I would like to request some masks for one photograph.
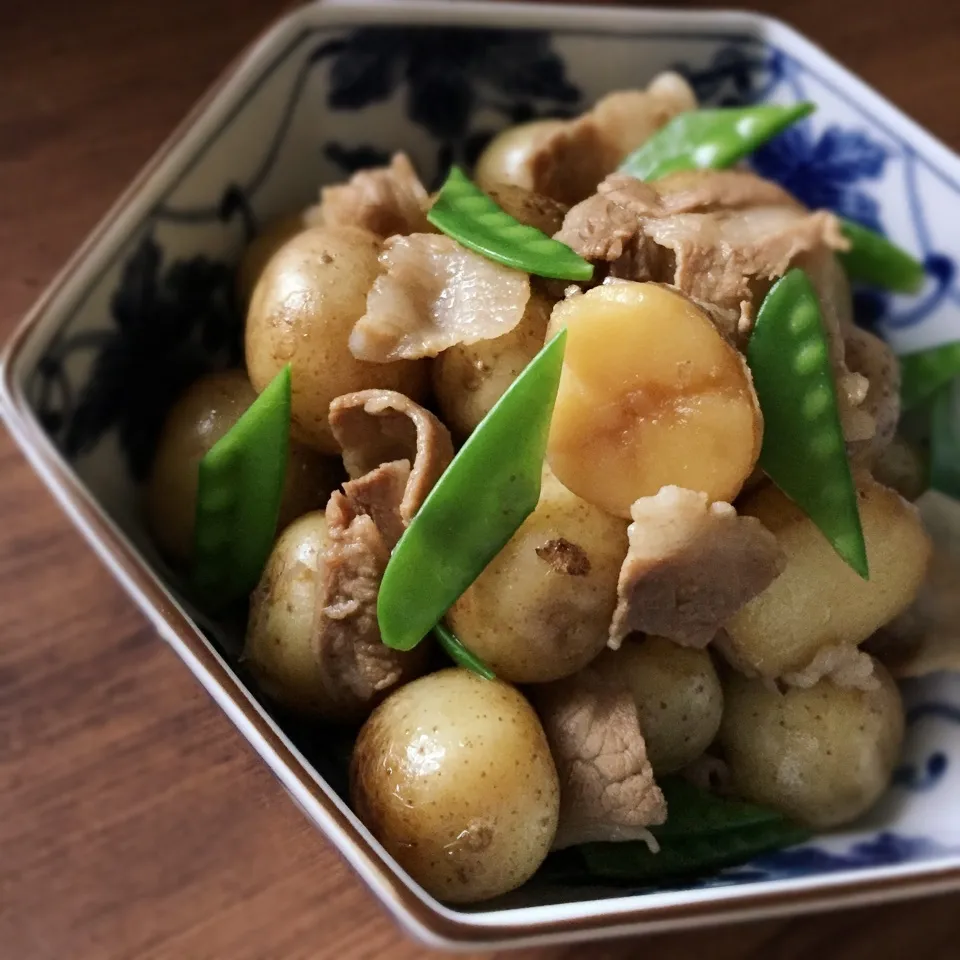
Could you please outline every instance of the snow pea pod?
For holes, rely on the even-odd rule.
[[[792,269],[773,286],[761,305],[746,353],[764,420],[764,436],[759,463],[776,485],[809,516],[841,557],[865,580],[870,577],[856,494],[842,432],[828,346],[817,295],[807,275],[801,269]]]
[[[540,351],[480,423],[433,488],[392,553],[380,585],[377,608],[381,638],[388,647],[407,651],[421,641],[507,542],[537,504],[540,492],[542,464],[565,351],[566,331],[561,331]]]
[[[880,234],[846,218],[841,218],[843,233],[851,243],[851,250],[838,252],[838,256],[850,278],[896,292],[916,293],[922,285],[925,275],[924,265],[915,258]]]
[[[441,622],[434,627],[434,632],[440,645],[454,663],[477,674],[486,680],[495,680],[495,674],[482,660],[465,647],[458,637]]]
[[[899,358],[901,370],[901,404],[904,410],[914,409],[933,396],[960,374],[960,342],[953,342],[934,348],[904,355]]]
[[[930,408],[930,484],[932,488],[955,499],[960,499],[960,380],[955,380],[938,392],[933,399]]]
[[[194,540],[193,581],[205,603],[212,607],[222,606],[245,595],[256,585],[273,544],[279,513],[288,455],[291,399],[291,372],[289,364],[276,376],[233,426],[206,454],[200,462]]]
[[[565,244],[551,238],[536,228],[523,224],[508,214],[474,184],[458,167],[453,166],[434,204],[428,214],[428,220],[442,232],[475,252],[506,266],[543,277],[576,281],[590,281],[594,267]]]
[[[789,126],[812,113],[816,105],[807,101],[787,106],[769,105],[692,110],[677,115],[625,159],[619,168],[621,172],[642,180],[654,180],[673,172],[697,169],[720,169],[730,167]]]

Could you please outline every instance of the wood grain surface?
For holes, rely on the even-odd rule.
[[[338,856],[293,807],[258,759],[108,575],[56,507],[5,434],[0,433],[0,959],[5,960],[279,960],[423,956],[424,950],[406,939]],[[228,61],[282,10],[277,0],[0,0],[0,336],[4,337],[107,207]],[[955,149],[960,147],[960,6],[949,0],[767,0],[757,6],[792,23],[839,57]],[[588,955],[599,958],[837,958],[841,960],[958,957],[960,895],[901,905],[584,947],[527,951],[517,956],[542,960]]]

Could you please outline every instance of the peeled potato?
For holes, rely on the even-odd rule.
[[[254,289],[266,265],[277,250],[292,237],[306,228],[302,214],[298,213],[277,218],[268,222],[244,250],[237,272],[237,284],[240,301],[244,306],[248,305]]]
[[[542,347],[553,303],[544,293],[532,289],[521,323],[515,329],[500,337],[471,344],[459,344],[446,350],[435,359],[432,371],[434,389],[444,422],[457,434],[464,437],[473,430]]]
[[[503,183],[512,184],[530,190],[533,186],[533,181],[530,160],[535,151],[551,136],[566,125],[566,121],[549,119],[529,122],[508,128],[493,138],[479,157],[474,170],[474,179],[484,190]]]
[[[145,492],[145,509],[148,526],[161,552],[173,563],[185,565],[192,557],[199,463],[208,450],[231,428],[255,399],[256,394],[243,371],[231,370],[202,377],[191,385],[170,411],[161,433]],[[282,528],[296,517],[323,504],[337,481],[337,464],[296,442],[290,444],[278,529]]]
[[[649,761],[656,775],[661,776],[678,771],[703,754],[713,741],[719,728],[723,709],[723,695],[719,677],[707,650],[679,646],[663,637],[629,637],[618,650],[605,650],[595,661],[595,668],[627,684],[634,699]]]
[[[737,793],[750,800],[776,808],[789,817],[819,830],[850,822],[868,809],[887,788],[900,752],[904,728],[904,711],[898,688],[884,668],[875,661],[874,669],[880,685],[874,690],[843,689],[824,679],[809,689],[787,688],[783,693],[761,680],[751,680],[733,673],[724,681],[725,707],[719,740]]]
[[[740,513],[756,517],[775,534],[787,558],[784,571],[767,589],[745,605],[725,627],[734,663],[769,679],[806,668],[823,647],[859,644],[902,611],[913,601],[925,576],[931,547],[917,510],[896,493],[863,474],[857,478],[860,515],[867,549],[870,580],[865,582],[835,552],[813,522],[773,485],[765,486],[737,503]]]
[[[394,692],[367,720],[355,744],[351,766],[351,799],[358,816],[403,868],[432,895],[449,902],[466,903],[487,899],[519,887],[534,873],[547,855],[556,833],[559,810],[559,781],[542,726],[529,703],[513,688],[499,681],[486,681],[463,669],[446,669],[419,679]]]
[[[447,613],[447,623],[467,647],[487,662],[499,677],[519,683],[552,681],[571,675],[591,661],[606,646],[610,621],[615,607],[618,575],[627,551],[626,523],[601,511],[564,488],[550,473],[545,471],[539,504],[513,537]]]
[[[381,364],[356,360],[348,348],[348,339],[355,323],[366,311],[366,296],[379,272],[380,241],[372,234],[356,227],[315,227],[297,234],[276,252],[262,272],[251,299],[246,322],[245,345],[247,365],[251,381],[259,393],[287,363],[292,364],[292,437],[327,454],[340,453],[327,422],[330,401],[352,391],[378,387],[398,391],[419,400],[426,389],[427,367],[422,361],[403,361]]]
[[[548,462],[560,481],[579,496],[617,516],[630,517],[630,505],[639,498],[656,495],[663,486],[673,485],[705,493],[713,501],[732,501],[755,466],[762,442],[762,420],[749,372],[742,355],[721,336],[706,315],[686,298],[653,283],[622,282],[604,285],[561,302],[554,309],[547,337],[565,327],[568,331],[565,360],[549,438]]]

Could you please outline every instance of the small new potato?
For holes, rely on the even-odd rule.
[[[317,590],[329,541],[328,526],[324,511],[315,511],[299,518],[284,530],[274,546],[259,582],[251,597],[243,659],[262,689],[270,698],[299,714],[345,723],[361,722],[389,690],[372,688],[369,682],[371,671],[395,670],[395,686],[419,676],[425,668],[428,651],[426,643],[406,653],[381,646],[377,637],[376,658],[354,660],[343,654],[321,656],[320,645],[329,641],[317,628]]]
[[[661,776],[676,772],[702,755],[716,737],[723,711],[723,693],[719,677],[707,650],[680,646],[662,637],[629,637],[618,650],[606,650],[595,661],[594,667],[615,679],[625,681],[633,696],[649,760],[656,775]]]
[[[492,139],[478,159],[474,171],[474,179],[483,190],[495,188],[497,184],[512,184],[528,190],[533,189],[533,174],[530,162],[533,155],[552,135],[567,126],[567,121],[546,119],[533,121],[508,128]]]
[[[169,412],[160,437],[145,492],[145,514],[152,536],[163,554],[172,564],[187,565],[192,557],[199,464],[204,455],[237,421],[255,399],[256,394],[243,371],[231,370],[202,377],[190,386]],[[323,504],[336,482],[336,464],[293,441],[290,445],[278,530],[302,514]]]
[[[816,829],[835,827],[855,819],[873,805],[888,786],[900,752],[904,730],[904,712],[899,690],[885,669],[876,661],[874,667],[879,684],[874,690],[844,689],[825,679],[808,689],[788,688],[782,693],[761,680],[751,680],[731,671],[724,684],[725,706],[719,741],[730,770],[735,791],[747,799],[773,807],[789,817]]]
[[[750,601],[725,625],[734,664],[743,669],[771,679],[806,668],[822,648],[839,645],[857,645],[899,614],[914,600],[924,579],[932,546],[916,509],[897,494],[862,473],[857,478],[859,510],[867,551],[870,581],[863,580],[835,552],[815,524],[773,485],[766,485],[738,502],[739,513],[756,517],[775,535],[786,556],[785,569],[764,592]]]
[[[559,781],[543,730],[533,709],[515,689],[499,681],[487,681],[467,671],[455,668],[434,673],[398,689],[374,711],[361,730],[352,755],[350,792],[352,804],[361,820],[414,880],[439,899],[454,903],[478,902],[516,889],[532,876],[547,855],[558,827]]]
[[[324,511],[318,510],[305,515],[286,528],[275,544],[258,586],[252,595],[243,658],[262,689],[270,698],[301,714],[322,714],[322,700],[325,692],[313,643],[318,558],[328,544],[328,529]]]
[[[306,228],[302,212],[279,217],[268,222],[244,250],[237,272],[237,286],[240,303],[246,308],[250,301],[254,289],[266,265],[279,248],[291,238]]]
[[[445,424],[461,437],[469,435],[543,346],[553,301],[540,291],[532,289],[523,317],[517,327],[503,336],[470,344],[458,344],[446,350],[435,359],[432,370],[434,389]]]
[[[314,227],[299,233],[282,246],[265,266],[252,296],[246,320],[245,344],[247,367],[255,390],[262,391],[287,362],[292,365],[292,435],[300,441],[326,454],[340,453],[328,423],[329,404],[335,398],[350,392],[377,387],[398,391],[417,401],[423,396],[427,381],[427,367],[423,361],[403,361],[381,364],[357,360],[347,347],[350,333],[357,320],[366,312],[366,297],[379,271],[380,240],[372,234],[356,227]]]
[[[662,487],[672,485],[707,494],[709,500],[732,502],[751,473],[759,456],[762,439],[762,419],[749,371],[741,354],[723,338],[706,315],[687,298],[653,283],[619,282],[600,286],[556,304],[547,337],[566,327],[568,334],[563,370],[552,421],[547,456],[552,471],[573,493],[611,513],[629,519],[631,505],[639,498],[656,495]]]
[[[607,514],[571,493],[549,471],[545,471],[538,506],[494,559],[447,613],[447,623],[463,643],[491,667],[497,676],[515,683],[549,682],[574,674],[598,655],[606,646],[611,618],[615,607],[618,575],[628,547],[625,521]]]

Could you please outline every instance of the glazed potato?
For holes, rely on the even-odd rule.
[[[930,542],[916,510],[896,493],[862,474],[858,478],[859,509],[867,548],[870,581],[863,581],[835,552],[810,519],[773,485],[766,486],[738,502],[739,513],[756,517],[774,533],[787,558],[784,572],[763,592],[746,604],[725,627],[735,664],[771,679],[807,667],[820,650],[830,646],[859,644],[911,604],[923,581],[930,554]]]
[[[447,613],[447,623],[466,646],[489,664],[498,677],[517,683],[546,682],[569,676],[587,664],[604,649],[615,604],[619,571],[627,551],[626,522],[607,514],[577,497],[545,470],[539,504],[507,544]]]
[[[258,585],[251,598],[243,658],[262,690],[272,699],[297,713],[343,723],[361,722],[392,688],[415,678],[424,672],[428,655],[426,643],[406,653],[384,647],[376,633],[366,641],[367,647],[353,641],[346,650],[341,647],[343,633],[321,631],[317,614],[319,584],[330,540],[324,511],[316,511],[299,518],[285,530],[275,544]]]
[[[246,248],[242,256],[237,273],[237,285],[240,302],[244,307],[248,305],[254,289],[266,265],[279,248],[291,238],[306,228],[302,213],[297,213],[280,217],[268,222]]]
[[[462,669],[446,669],[410,683],[392,694],[368,719],[355,743],[351,766],[351,800],[357,815],[414,880],[439,899],[460,904],[481,901],[519,887],[536,871],[551,847],[557,828],[559,808],[559,781],[543,730],[532,708],[515,689],[499,681],[487,681]]]
[[[322,714],[324,690],[317,657],[312,641],[314,629],[317,560],[329,541],[324,511],[317,510],[299,518],[284,531],[274,546],[258,588],[252,595],[243,658],[262,689],[270,698],[299,713]]]
[[[530,160],[535,151],[551,136],[566,125],[566,121],[549,119],[529,122],[508,128],[492,139],[479,158],[474,169],[474,179],[484,189],[494,188],[498,184],[512,184],[530,190],[533,186]]]
[[[509,333],[491,340],[482,340],[472,344],[459,344],[445,351],[436,358],[432,367],[433,385],[444,422],[458,435],[465,437],[473,430],[542,347],[553,303],[544,293],[532,289],[521,323]]]
[[[338,396],[362,389],[379,387],[398,391],[416,400],[423,396],[428,371],[422,360],[380,364],[356,360],[347,346],[355,322],[365,313],[367,293],[379,271],[380,242],[372,233],[353,227],[316,227],[299,233],[282,246],[267,263],[254,290],[247,315],[245,341],[247,366],[252,384],[258,392],[264,389],[285,364],[292,363],[292,436],[323,453],[340,453],[328,424],[329,403]]]
[[[731,672],[724,685],[725,705],[720,740],[736,792],[751,801],[772,806],[788,816],[819,830],[847,823],[866,811],[887,788],[900,752],[904,728],[904,711],[898,688],[884,668],[875,661],[874,670],[880,684],[873,690],[843,689],[824,679],[809,689],[788,688],[783,694],[761,680],[751,680]]]
[[[732,502],[757,463],[762,439],[762,419],[749,372],[742,355],[721,336],[706,315],[685,297],[653,283],[620,282],[601,286],[557,304],[552,314],[548,338],[564,327],[568,330],[565,359],[548,445],[548,462],[559,480],[582,498],[617,516],[629,517],[632,503],[670,485],[705,493],[711,500]]]
[[[163,427],[145,493],[145,509],[148,526],[161,552],[173,563],[186,565],[192,556],[199,463],[203,456],[235,423],[257,396],[243,371],[234,370],[205,376],[192,384],[171,410]],[[336,463],[296,443],[291,443],[278,528],[282,528],[296,517],[323,504],[336,482]]]
[[[723,695],[719,677],[707,650],[680,646],[661,637],[651,636],[644,638],[636,636],[626,640],[618,650],[605,650],[596,660],[594,666],[612,679],[620,679],[628,685],[636,706],[649,760],[656,775],[661,776],[678,771],[700,756],[713,742],[720,725],[723,708]]]

